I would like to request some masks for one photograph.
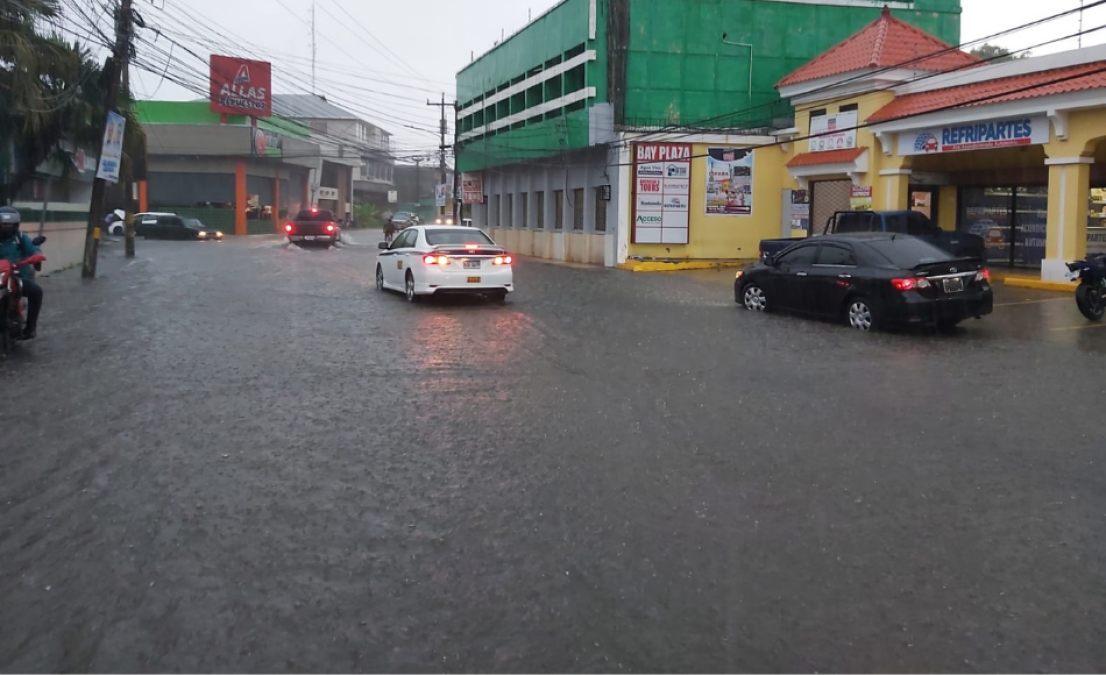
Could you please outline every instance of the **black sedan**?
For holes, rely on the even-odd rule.
[[[824,236],[804,240],[736,275],[735,300],[751,311],[785,310],[801,314],[845,320],[856,330],[867,331],[915,323],[934,324],[942,328],[951,328],[968,318],[979,318],[993,312],[993,296],[988,272],[979,260],[958,258],[922,240],[906,235],[874,233]]]
[[[178,216],[173,214],[141,214],[135,221],[135,234],[148,239],[163,239],[213,241],[221,241],[224,236],[223,232],[206,227],[199,219]]]

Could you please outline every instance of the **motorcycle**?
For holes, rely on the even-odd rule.
[[[41,270],[42,263],[47,259],[43,254],[36,254],[15,263],[5,260],[0,260],[0,356],[7,355],[21,335],[24,329],[26,312],[26,300],[22,297],[22,281],[17,274],[17,270],[28,265],[34,266],[36,270]],[[45,237],[40,236],[32,240],[36,247],[47,241]]]
[[[1106,313],[1106,255],[1095,254],[1087,256],[1086,260],[1067,263],[1067,267],[1076,277],[1073,281],[1079,282],[1076,292],[1076,300],[1079,311],[1090,321],[1101,321]]]

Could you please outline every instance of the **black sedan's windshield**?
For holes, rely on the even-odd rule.
[[[443,228],[439,229],[429,229],[425,231],[426,240],[431,246],[448,245],[467,245],[494,246],[494,242],[479,230],[475,230],[452,228]]]

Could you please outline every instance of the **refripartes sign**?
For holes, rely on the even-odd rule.
[[[899,156],[933,154],[973,150],[1036,145],[1047,143],[1050,138],[1049,119],[1044,116],[1033,116],[962,123],[957,125],[899,132],[898,146]]]
[[[689,213],[692,146],[688,144],[640,143],[635,145],[635,199],[633,239],[635,243],[686,244],[689,238]]]
[[[256,117],[270,117],[272,113],[271,84],[271,63],[225,56],[211,55],[210,60],[210,91],[211,109],[214,113],[245,115]]]

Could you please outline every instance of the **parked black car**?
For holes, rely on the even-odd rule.
[[[960,258],[913,236],[876,233],[830,235],[804,240],[736,275],[735,301],[752,311],[785,310],[802,314],[847,320],[854,329],[866,331],[912,323],[934,324],[944,328],[951,328],[967,318],[979,318],[993,312],[993,296],[988,273],[979,260]]]
[[[220,241],[224,236],[222,232],[205,226],[198,219],[178,216],[173,214],[152,214],[139,214],[135,219],[135,235],[150,239],[198,240],[203,241]]]

